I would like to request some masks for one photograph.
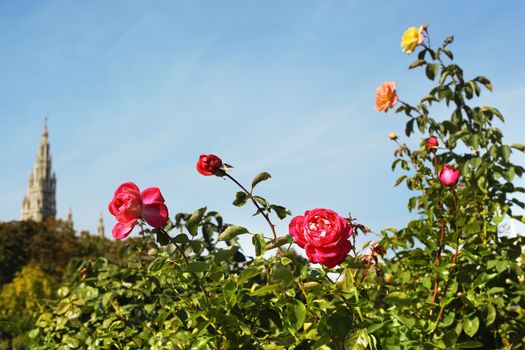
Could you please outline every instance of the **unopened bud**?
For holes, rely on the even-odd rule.
[[[397,134],[396,134],[392,132],[388,134],[389,139],[394,140],[396,140],[398,138]]]
[[[439,144],[438,139],[434,136],[430,136],[427,140],[427,149],[433,151],[438,148]]]

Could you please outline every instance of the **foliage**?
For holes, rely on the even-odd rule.
[[[511,162],[512,150],[525,151],[525,145],[504,145],[502,132],[494,125],[504,117],[494,107],[469,105],[483,87],[492,90],[491,81],[481,76],[466,81],[449,48],[453,38],[447,38],[437,50],[430,47],[426,25],[417,31],[425,32],[427,43],[417,41],[417,58],[409,69],[419,68],[436,84],[415,106],[402,101],[397,111],[408,116],[405,129],[407,138],[418,133],[421,140],[415,149],[391,136],[398,146],[392,168],[404,171],[395,184],[404,184],[415,194],[408,202],[408,209],[418,215],[403,228],[383,230],[380,244],[371,244],[366,252],[357,251],[353,240],[351,253],[341,265],[330,269],[311,265],[292,249],[293,239],[289,236],[277,237],[272,219],[285,219],[291,214],[285,207],[271,203],[256,191],[271,175],[262,173],[254,177],[250,191],[229,174],[231,165],[208,173],[227,178],[240,187],[232,204],[242,206],[251,202],[269,226],[270,237],[239,226],[225,224],[218,213],[201,208],[190,214],[178,214],[162,228],[142,229],[143,239],[132,242],[120,251],[121,260],[113,263],[104,258],[80,261],[58,292],[59,298],[44,309],[29,335],[37,348],[196,349],[458,349],[466,348],[519,349],[525,341],[525,321],[523,295],[525,279],[519,262],[524,238],[504,236],[500,224],[506,216],[524,222],[523,217],[515,214],[515,207],[524,205],[516,196],[525,190],[513,184],[515,177],[523,174],[524,168]],[[443,186],[439,180],[440,169],[447,164],[460,168],[461,180],[456,186]],[[256,257],[245,257],[237,241],[239,235],[251,235]],[[355,235],[370,232],[367,227],[347,217]],[[429,148],[425,139],[432,135],[437,137],[442,146]],[[397,96],[389,91],[392,104],[397,104]],[[379,259],[385,247],[388,252],[383,260]],[[448,112],[451,118],[435,118]]]
[[[79,258],[96,257],[103,255],[112,261],[117,259],[117,253],[120,245],[104,238],[85,235],[78,237],[68,222],[49,220],[42,223],[28,221],[0,223],[0,338],[5,338],[0,346],[7,344],[8,348],[15,347],[21,349],[26,340],[23,334],[34,327],[34,314],[38,312],[41,304],[56,296],[54,290],[67,270],[69,262]]]

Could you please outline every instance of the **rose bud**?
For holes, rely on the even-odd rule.
[[[392,140],[396,140],[398,138],[397,134],[396,134],[392,132],[388,134],[389,139]]]
[[[427,140],[427,149],[430,150],[435,151],[435,149],[437,149],[439,145],[438,139],[434,136],[430,136]]]
[[[440,174],[439,175],[439,181],[440,181],[442,185],[449,187],[456,185],[460,176],[460,172],[459,170],[447,165],[444,165]]]
[[[201,154],[197,163],[196,168],[199,173],[205,176],[218,175],[219,172],[222,165],[222,160],[218,156],[211,154]]]

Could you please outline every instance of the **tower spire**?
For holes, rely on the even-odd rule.
[[[103,219],[103,215],[101,212],[99,219],[97,230],[97,232],[96,236],[100,237],[104,237],[105,235],[105,229]]]
[[[41,138],[37,153],[33,170],[29,177],[28,190],[23,200],[21,213],[22,215],[22,220],[28,220],[43,221],[49,218],[54,218],[56,215],[56,179],[55,175],[52,171],[52,167],[50,151],[50,146],[48,140],[47,117],[46,115]]]

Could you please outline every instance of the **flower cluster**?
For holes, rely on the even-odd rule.
[[[343,262],[348,254],[352,246],[348,238],[353,234],[353,229],[349,222],[335,212],[328,209],[319,208],[306,211],[304,215],[294,217],[289,225],[289,233],[300,247],[304,248],[309,261],[313,263],[320,263],[328,267],[333,267]]]

